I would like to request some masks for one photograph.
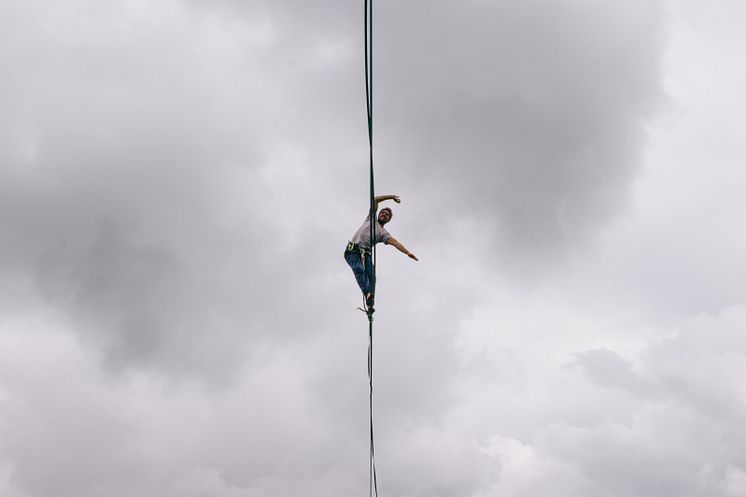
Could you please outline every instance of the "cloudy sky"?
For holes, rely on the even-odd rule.
[[[746,497],[746,235],[742,219],[746,206],[746,153],[740,120],[746,113],[746,4],[739,0],[502,0],[411,0],[375,3],[375,123],[377,192],[401,195],[389,230],[421,259],[416,263],[389,247],[380,247],[375,335],[375,416],[379,488],[381,496]],[[0,495],[11,497],[242,497],[364,495],[368,492],[367,320],[358,310],[361,296],[341,253],[369,205],[361,0],[235,0],[0,0]]]

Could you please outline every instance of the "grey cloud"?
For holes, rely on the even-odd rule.
[[[379,177],[384,182],[413,192],[418,202],[480,217],[486,236],[506,255],[514,259],[557,252],[593,238],[593,233],[623,207],[645,144],[647,120],[662,98],[660,63],[663,15],[659,3],[555,5],[539,1],[502,4],[463,1],[456,9],[448,2],[376,4],[375,70],[376,136]],[[324,122],[340,118],[359,132],[346,137],[362,148],[363,120],[353,112],[340,112],[340,103],[362,114],[362,87],[361,32],[348,21],[362,17],[361,5],[334,2],[247,4],[227,1],[219,4],[247,22],[265,21],[277,30],[273,48],[279,55],[275,67],[301,79],[291,95],[307,97],[297,104]],[[308,65],[297,65],[299,58],[322,40],[336,39],[357,54],[321,77]],[[191,2],[209,11],[205,3]]]
[[[703,489],[697,484],[697,461],[686,461],[681,458],[672,463],[670,454],[664,446],[638,438],[646,435],[639,432],[639,428],[610,424],[602,424],[592,430],[585,430],[558,426],[548,428],[541,436],[540,448],[566,462],[574,461],[590,484],[590,491],[583,495],[595,495],[599,492],[622,496],[652,496],[674,494],[696,496],[710,495],[711,489]]]
[[[686,321],[673,336],[650,344],[635,362],[636,367],[611,350],[597,350],[576,355],[578,362],[591,380],[609,393],[616,389],[618,397],[630,392],[640,394],[625,400],[630,418],[622,423],[601,419],[593,427],[582,427],[559,424],[545,427],[537,438],[535,446],[540,452],[566,462],[574,461],[596,493],[602,488],[613,495],[725,495],[729,472],[744,464],[740,427],[743,422],[744,408],[738,398],[741,387],[738,381],[744,370],[742,333],[737,332],[745,322],[743,305],[724,309],[718,316],[699,316]],[[608,401],[607,397],[599,397],[600,401]]]
[[[22,32],[9,25],[4,37],[23,45],[28,58],[10,58],[5,106],[12,112],[6,149],[11,172],[4,184],[6,266],[32,268],[47,298],[64,289],[77,297],[71,308],[77,317],[98,316],[85,326],[95,328],[119,350],[117,361],[154,362],[174,339],[197,351],[205,329],[225,328],[228,337],[278,326],[286,336],[305,332],[301,319],[270,310],[281,301],[301,302],[298,314],[314,314],[306,292],[328,269],[301,264],[305,256],[323,258],[322,252],[298,246],[278,255],[276,242],[290,228],[298,241],[314,233],[335,237],[338,230],[312,228],[306,202],[341,192],[340,202],[349,203],[355,191],[366,194],[364,177],[352,191],[353,166],[364,170],[364,127],[359,42],[359,11],[346,3],[163,4],[153,17],[136,13],[129,17],[116,10],[86,10],[83,2],[64,16],[49,17],[45,30],[33,22]],[[482,215],[485,238],[499,228],[498,247],[514,242],[524,247],[555,246],[563,229],[580,232],[602,221],[615,204],[634,165],[643,108],[657,90],[656,10],[639,7],[616,7],[612,14],[589,6],[507,5],[465,4],[451,18],[444,3],[380,7],[377,42],[378,151],[388,164],[398,163],[395,182],[385,166],[381,181],[414,192],[413,201],[432,205],[432,185],[440,180],[454,188],[454,196],[442,204]],[[272,187],[263,176],[294,165],[276,161],[276,150],[290,147],[306,158],[299,171],[311,171],[305,185],[290,177]],[[125,274],[145,261],[148,276],[160,274],[161,284]],[[236,281],[209,274],[227,260]],[[15,14],[31,16],[46,11],[41,2]],[[101,294],[91,278],[109,278]],[[183,312],[185,325],[175,325],[172,316]],[[118,306],[105,302],[116,297],[128,303]],[[578,22],[587,7],[590,20]],[[330,212],[339,204],[321,202]],[[103,236],[102,223],[114,226]],[[631,150],[629,161],[620,150]]]
[[[354,280],[341,258],[342,244],[364,216],[367,196],[361,53],[361,5],[349,2],[191,2],[74,3],[62,17],[45,2],[10,4],[17,23],[2,20],[1,66],[13,77],[3,78],[0,205],[0,307],[6,314],[1,324],[0,452],[12,491],[43,495],[100,495],[227,496],[353,494],[366,485],[367,426],[366,325]],[[729,332],[708,342],[709,325],[660,345],[634,364],[612,348],[593,350],[597,336],[575,348],[575,368],[552,368],[545,333],[565,333],[574,344],[574,325],[594,326],[582,297],[559,304],[550,291],[534,301],[493,271],[494,252],[504,255],[505,270],[587,242],[623,205],[645,141],[645,121],[660,98],[659,43],[662,19],[658,3],[440,2],[378,5],[376,113],[379,189],[405,196],[391,230],[423,258],[418,266],[384,247],[376,328],[376,415],[382,485],[400,495],[707,495],[735,491],[743,462],[738,383],[742,370],[737,309]],[[458,342],[467,317],[479,301],[495,302],[497,318],[475,323],[479,334],[494,336],[500,353],[477,349],[466,367]],[[18,337],[35,338],[11,320],[44,319],[43,309],[53,308],[49,334],[22,348]],[[54,356],[41,354],[57,340],[70,341]],[[547,310],[548,302],[570,307],[566,313]],[[547,313],[531,321],[520,313]],[[69,459],[68,445],[84,456]],[[98,469],[93,479],[81,462]],[[102,362],[119,374],[101,373]]]
[[[603,349],[598,349],[575,355],[577,360],[574,364],[581,367],[592,381],[602,386],[613,386],[639,394],[648,395],[654,394],[657,389],[654,385],[646,381],[632,370],[632,364],[612,351]]]
[[[395,148],[396,168],[424,188],[437,190],[440,205],[479,216],[498,231],[497,245],[512,255],[560,250],[588,237],[624,204],[630,181],[636,171],[645,140],[646,119],[661,96],[659,64],[661,14],[656,4],[552,4],[541,2],[498,4],[468,2],[453,10],[446,2],[385,7],[380,38],[379,129],[381,148]],[[437,184],[448,184],[445,193]]]
[[[271,239],[274,232],[266,216],[249,216],[265,193],[257,172],[266,159],[261,123],[249,110],[260,113],[268,94],[262,81],[254,79],[247,85],[244,70],[235,66],[229,44],[222,37],[210,38],[205,24],[183,12],[173,20],[147,24],[145,16],[118,16],[116,8],[86,12],[84,3],[43,24],[30,3],[27,13],[33,20],[21,30],[9,25],[3,35],[23,47],[28,57],[6,60],[8,72],[14,75],[2,103],[10,110],[3,145],[2,220],[3,224],[1,269],[15,281],[31,275],[39,294],[50,304],[66,310],[90,342],[105,350],[110,364],[208,372],[235,364],[246,348],[231,343],[252,335],[261,338],[262,310],[278,296],[264,285],[271,267],[257,242],[260,238]],[[202,31],[201,43],[192,39],[185,25]],[[255,95],[238,97],[235,89],[256,88]],[[236,229],[247,219],[251,220],[250,229]],[[245,321],[256,310],[256,321]],[[205,71],[207,61],[215,71]]]
[[[671,338],[662,341],[649,349],[646,359],[649,363],[650,373],[656,376],[679,401],[707,416],[728,426],[734,423],[741,423],[746,417],[746,408],[741,398],[742,386],[739,379],[746,365],[746,343],[742,331],[746,321],[746,308],[742,305],[727,307],[716,315],[699,315],[685,322]]]

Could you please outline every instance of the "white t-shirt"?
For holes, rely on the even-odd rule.
[[[356,244],[364,248],[369,249],[371,248],[370,239],[370,213],[366,218],[364,223],[355,233],[351,241]],[[376,243],[385,243],[391,236],[387,230],[376,220],[375,231]]]

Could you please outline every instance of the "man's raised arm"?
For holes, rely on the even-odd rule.
[[[378,209],[378,204],[383,201],[390,200],[392,200],[397,203],[397,204],[401,202],[399,196],[395,195],[381,195],[379,196],[375,196],[374,199],[374,210],[377,211]]]

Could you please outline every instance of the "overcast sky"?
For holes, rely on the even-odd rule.
[[[746,143],[741,120],[746,113],[746,4],[740,0],[503,0],[411,0],[375,3],[375,140],[377,192],[401,195],[388,230],[421,259],[416,263],[389,247],[379,247],[375,353],[376,445],[380,495],[408,497],[746,497],[746,230]],[[364,495],[368,492],[367,323],[352,273],[342,258],[343,247],[364,219],[369,201],[361,1],[239,0],[0,0],[0,495],[7,497],[260,497]]]

